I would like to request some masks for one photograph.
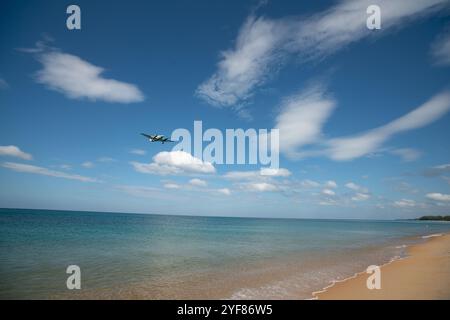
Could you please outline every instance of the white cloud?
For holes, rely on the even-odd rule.
[[[0,156],[7,156],[20,158],[26,160],[30,160],[32,159],[32,155],[24,152],[20,150],[21,149],[16,146],[11,145],[7,146],[0,146]]]
[[[320,183],[312,180],[307,179],[300,181],[301,186],[307,188],[315,188],[320,187]]]
[[[347,0],[340,2],[336,5],[319,13],[308,16],[293,17],[277,19],[251,16],[245,21],[238,34],[234,48],[223,52],[216,72],[207,80],[198,87],[196,94],[211,104],[221,106],[233,106],[244,103],[254,94],[255,89],[262,85],[272,75],[292,56],[298,56],[303,63],[315,59],[320,59],[333,53],[354,42],[375,34],[366,27],[366,10],[369,5],[373,4],[373,0]],[[376,4],[382,8],[382,29],[377,31],[377,36],[391,33],[391,28],[408,25],[411,19],[436,11],[446,4],[446,0],[417,0],[413,1],[395,0],[378,0]]]
[[[227,195],[231,195],[231,193],[230,189],[226,188],[220,188],[222,189],[217,189],[216,191],[221,194]]]
[[[326,182],[325,185],[328,188],[337,188],[338,186],[336,182],[332,180],[330,180]]]
[[[270,183],[264,182],[250,182],[248,183],[243,183],[239,185],[240,188],[247,191],[262,192],[277,191],[280,189],[275,185]]]
[[[42,64],[43,68],[37,72],[36,81],[47,86],[51,89],[62,93],[70,98],[77,99],[85,98],[92,101],[102,100],[107,102],[126,103],[140,102],[144,100],[144,96],[137,86],[112,79],[107,79],[102,76],[104,69],[94,65],[74,55],[63,53],[57,50],[50,49],[38,54],[38,59]]]
[[[301,94],[286,99],[276,120],[275,127],[280,130],[280,151],[291,158],[301,158],[315,156],[325,156],[337,161],[351,160],[360,157],[374,154],[382,149],[383,145],[394,135],[411,130],[420,128],[430,124],[445,115],[450,109],[450,91],[445,91],[434,96],[416,109],[382,126],[352,136],[324,139],[322,131],[324,125],[334,109],[337,102],[325,95],[323,88],[317,86],[310,88]],[[422,154],[418,151],[411,148],[388,149],[388,152],[402,157],[404,161],[414,161]],[[307,150],[298,150],[309,145],[313,147]]]
[[[417,150],[410,148],[399,148],[401,149],[396,149],[389,151],[393,154],[401,157],[405,162],[409,162],[417,160],[421,155],[421,152]]]
[[[94,167],[94,163],[89,161],[86,161],[84,162],[80,165],[86,168],[92,168]]]
[[[370,197],[369,190],[365,187],[359,185],[353,182],[348,182],[350,183],[345,184],[345,188],[346,187],[356,192],[352,195],[350,199],[353,201],[365,201],[369,199]]]
[[[284,178],[289,177],[292,173],[288,169],[282,168],[277,169],[267,168],[261,168],[260,170],[246,171],[230,171],[222,176],[226,179],[236,181],[246,181],[242,182],[235,183],[235,186],[240,189],[246,191],[256,192],[279,191],[283,190],[283,185],[275,178]]]
[[[241,29],[237,38],[234,50],[229,50],[221,53],[222,58],[218,65],[218,71],[197,88],[197,95],[212,105],[223,106],[230,106],[235,105],[250,97],[254,88],[264,82],[270,69],[270,66],[276,55],[277,47],[280,43],[285,32],[283,26],[278,22],[269,19],[250,16],[246,21]]]
[[[173,183],[167,183],[163,185],[164,188],[169,189],[180,189],[181,187],[180,185]]]
[[[318,86],[314,86],[299,94],[286,98],[281,107],[281,112],[277,117],[275,127],[279,129],[280,139],[280,151],[290,156],[294,156],[298,153],[298,148],[308,144],[317,142],[322,136],[322,127],[333,111],[336,105],[334,100],[325,96],[324,88]]]
[[[287,177],[291,175],[291,173],[288,169],[282,168],[275,169],[273,168],[261,168],[260,170],[240,171],[230,171],[224,174],[223,177],[230,180],[266,180],[272,177]]]
[[[30,173],[48,176],[69,179],[76,180],[84,182],[100,182],[96,179],[92,178],[74,174],[69,174],[64,172],[51,170],[47,169],[47,168],[24,164],[10,162],[6,162],[2,164],[2,166],[11,170],[19,172]]]
[[[215,173],[215,168],[210,162],[206,162],[194,157],[190,154],[183,151],[173,151],[169,152],[165,151],[157,154],[153,157],[153,162],[148,164],[136,162],[130,162],[136,171],[143,173],[163,175],[174,175],[188,173],[201,173],[206,174]]]
[[[205,187],[207,186],[207,182],[204,180],[196,178],[189,180],[189,184],[193,186],[200,187]]]
[[[434,193],[429,193],[425,196],[428,198],[437,201],[446,202],[450,201],[450,194]]]
[[[446,66],[450,66],[450,30],[447,30],[447,32],[440,35],[438,37],[434,43],[432,44],[431,51],[434,61],[436,65]]]
[[[168,181],[163,184],[164,189],[179,190],[190,192],[199,192],[212,194],[231,195],[231,190],[228,188],[208,188],[208,183],[204,180],[195,178],[190,180],[188,184],[180,184]],[[142,190],[146,193],[151,190]]]
[[[145,155],[146,153],[146,151],[141,149],[134,149],[130,150],[131,155],[132,154],[139,155]]]
[[[394,202],[394,206],[400,208],[408,208],[415,207],[417,205],[415,201],[414,200],[406,199],[402,199]]]
[[[291,173],[288,169],[282,168],[275,169],[273,168],[261,168],[260,170],[260,174],[264,176],[279,177],[287,177],[291,175]]]
[[[349,160],[363,156],[375,151],[385,142],[394,135],[399,133],[423,127],[437,120],[450,110],[450,92],[443,92],[433,97],[428,101],[416,109],[401,117],[385,125],[354,136],[332,139],[327,142],[329,149],[325,151],[332,160]]]
[[[322,192],[322,194],[330,196],[332,196],[336,195],[335,191],[334,191],[330,189],[323,189]]]
[[[352,182],[348,182],[350,183],[345,184],[346,187],[352,190],[362,193],[367,193],[370,191],[367,188],[363,187]]]
[[[356,193],[355,195],[351,197],[351,200],[354,201],[364,201],[369,199],[370,197],[370,195],[363,193]]]

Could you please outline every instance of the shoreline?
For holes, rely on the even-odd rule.
[[[406,248],[408,254],[404,257],[392,258],[392,260],[384,264],[379,266],[381,271],[381,289],[368,290],[366,284],[366,280],[370,275],[364,270],[342,280],[333,280],[332,283],[320,290],[312,292],[312,300],[380,300],[423,299],[450,299],[450,233],[443,233],[441,234],[435,234],[425,235],[420,238],[426,241],[420,243],[414,244]]]

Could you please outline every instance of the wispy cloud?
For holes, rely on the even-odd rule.
[[[370,195],[369,194],[361,193],[356,193],[355,195],[351,197],[351,200],[354,201],[364,201],[369,199],[370,197]]]
[[[322,137],[322,128],[336,106],[335,102],[331,97],[326,96],[324,88],[319,86],[313,86],[304,91],[285,99],[280,109],[281,111],[277,117],[275,127],[279,129],[281,141],[280,142],[280,151],[291,157],[295,157],[298,153],[298,149],[305,145],[318,142]]]
[[[32,159],[32,155],[28,153],[24,152],[18,147],[13,145],[8,145],[10,146],[0,146],[0,156],[7,156],[20,158],[26,160],[30,160]]]
[[[433,177],[440,176],[447,173],[450,173],[450,164],[442,164],[444,165],[439,165],[428,168],[425,171],[424,169],[423,175],[429,177]]]
[[[394,149],[389,152],[393,154],[399,156],[406,162],[411,162],[417,160],[422,154],[421,152],[415,149],[409,148],[401,148],[397,149]]]
[[[365,187],[361,186],[353,182],[347,182],[349,183],[345,184],[346,187],[354,191],[356,191],[362,193],[367,193],[370,191]]]
[[[371,195],[369,193],[369,189],[365,187],[359,185],[353,182],[349,182],[345,184],[345,187],[356,192],[349,198],[353,201],[365,201],[369,199],[370,199]]]
[[[176,190],[178,195],[180,191],[192,193],[197,193],[215,195],[226,195],[228,196],[232,194],[231,190],[228,188],[218,188],[208,187],[208,182],[204,180],[195,178],[189,180],[187,184],[183,184],[171,182],[170,181],[164,182],[163,187],[169,189]]]
[[[409,199],[400,199],[402,200],[394,201],[394,204],[393,202],[394,207],[401,208],[412,208],[417,206],[417,205],[416,201]]]
[[[380,148],[383,144],[393,136],[400,133],[423,127],[439,119],[450,110],[450,92],[446,91],[436,95],[416,109],[401,117],[383,126],[353,136],[331,139],[326,142],[329,147],[325,152],[328,156],[334,160],[349,160],[363,156],[375,151]]]
[[[163,186],[164,188],[169,189],[179,189],[182,187],[178,184],[174,183],[165,183]]]
[[[224,195],[228,196],[232,194],[231,190],[228,188],[213,188],[208,187],[208,182],[204,180],[195,178],[189,180],[187,184],[183,184],[171,182],[170,181],[164,182],[163,186],[165,189],[174,190],[178,195],[182,192],[186,192],[196,194],[201,193],[199,194],[220,195]]]
[[[252,97],[256,89],[267,81],[290,57],[295,56],[304,62],[323,58],[339,50],[352,43],[374,34],[366,28],[366,8],[374,2],[370,0],[344,0],[329,9],[319,13],[308,16],[273,19],[251,15],[245,22],[239,31],[234,48],[223,52],[215,73],[198,87],[197,95],[212,105],[228,107],[234,107],[245,102]],[[408,25],[406,21],[425,15],[437,10],[447,4],[447,0],[418,0],[414,1],[394,0],[379,0],[376,4],[382,8],[382,28],[376,35],[390,34],[392,28]]]
[[[218,65],[218,71],[197,88],[197,95],[212,105],[221,106],[233,106],[251,97],[253,93],[253,89],[264,82],[276,57],[279,56],[277,48],[282,44],[287,30],[284,30],[284,23],[260,17],[250,16],[243,25],[236,40],[236,45],[234,49],[222,52],[222,58]]]
[[[435,64],[437,65],[444,66],[450,66],[450,28],[447,28],[446,32],[439,35],[435,41],[432,45],[431,49],[431,53]]]
[[[262,168],[259,170],[237,171],[230,171],[221,176],[225,179],[233,182],[234,187],[242,191],[258,192],[279,191],[285,190],[285,185],[288,181],[292,173],[288,169],[284,168],[273,169],[271,168]]]
[[[313,180],[307,179],[300,181],[301,186],[305,188],[316,188],[321,186],[322,185],[318,182]]]
[[[334,189],[338,187],[337,183],[333,180],[330,180],[326,182],[325,185],[327,188],[331,188]]]
[[[296,95],[287,98],[282,104],[275,126],[280,132],[280,151],[292,159],[316,156],[326,156],[334,160],[341,161],[350,160],[371,154],[380,151],[386,151],[399,156],[405,161],[413,161],[420,157],[421,153],[413,148],[387,148],[383,149],[383,145],[395,135],[404,132],[424,127],[441,118],[450,110],[450,91],[444,91],[436,95],[414,110],[399,118],[379,127],[347,137],[325,138],[323,131],[323,127],[337,105],[336,101],[326,94],[323,87],[313,86]],[[305,150],[306,145],[310,148]]]
[[[174,199],[173,195],[169,194],[167,191],[160,188],[152,187],[141,186],[125,185],[119,185],[115,188],[127,194],[137,197],[146,198],[157,199],[161,200],[162,199],[170,201]],[[181,197],[177,196],[178,200]]]
[[[220,189],[216,189],[215,191],[220,194],[227,195],[227,196],[231,195],[231,190],[228,188],[222,188]]]
[[[130,150],[131,155],[132,154],[139,155],[145,155],[146,153],[146,151],[141,149],[134,149]]]
[[[211,163],[203,161],[194,157],[190,154],[183,151],[173,151],[169,152],[165,151],[157,154],[153,157],[153,162],[151,163],[130,162],[136,171],[143,173],[162,175],[173,175],[195,173],[211,174],[216,172],[214,167]]]
[[[415,194],[419,193],[420,190],[408,183],[404,181],[398,181],[393,187],[394,190],[400,192],[410,194]]]
[[[0,78],[0,89],[7,89],[9,88],[9,84],[2,78]]]
[[[80,165],[86,168],[92,168],[94,167],[94,163],[90,161],[86,161],[84,162]]]
[[[97,162],[107,163],[110,162],[117,162],[117,159],[116,159],[109,157],[101,157],[97,159]]]
[[[69,174],[65,172],[50,170],[46,168],[32,165],[18,163],[10,162],[6,162],[2,164],[3,167],[14,171],[48,176],[67,179],[76,180],[84,182],[100,182],[97,179],[79,175],[73,174]]]
[[[38,46],[34,49],[20,49],[21,51],[30,52],[36,55],[43,68],[36,73],[36,81],[45,85],[52,90],[60,92],[72,99],[87,99],[93,101],[104,101],[114,103],[129,103],[140,102],[144,100],[144,95],[136,85],[112,79],[105,78],[103,74],[105,70],[101,67],[95,65],[77,56],[59,51],[59,49],[46,47],[45,43],[40,42],[40,46]]]
[[[282,168],[275,169],[271,168],[261,168],[260,170],[238,171],[229,171],[222,176],[226,179],[233,180],[263,180],[268,179],[272,177],[287,177],[291,175],[291,173],[288,169]]]

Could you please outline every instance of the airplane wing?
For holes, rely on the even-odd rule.
[[[154,137],[150,135],[144,134],[146,133],[142,133],[140,134],[150,139],[153,139]]]

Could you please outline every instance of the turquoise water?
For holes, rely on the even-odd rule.
[[[363,270],[370,264],[381,264],[404,254],[406,245],[422,240],[422,236],[450,231],[450,224],[437,222],[275,219],[170,216],[109,213],[0,209],[0,298],[40,299],[55,298],[141,298],[145,299],[182,298],[309,298],[313,291],[321,289],[334,279],[343,278]],[[66,267],[77,264],[81,269],[82,290],[68,290],[66,286]]]

